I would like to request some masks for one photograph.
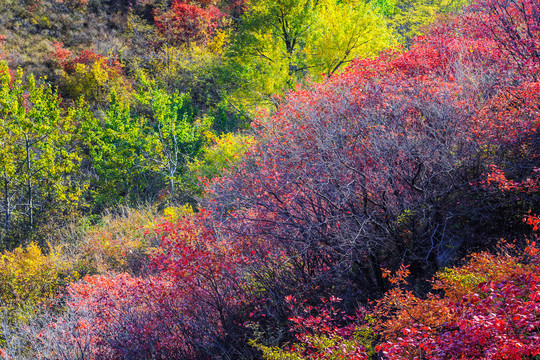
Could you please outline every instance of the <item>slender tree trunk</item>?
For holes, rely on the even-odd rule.
[[[3,225],[4,230],[0,239],[1,241],[1,246],[5,246],[5,242],[10,226],[10,213],[9,190],[9,185],[7,177],[7,175],[4,171],[4,223],[4,227]]]
[[[174,196],[175,190],[174,173],[171,173],[170,176],[170,181],[169,179],[170,185],[170,193],[171,199]]]
[[[31,179],[31,168],[30,149],[30,145],[27,133],[25,135],[26,158],[27,166],[27,179],[28,201],[28,219],[30,227],[30,231],[32,231],[34,222],[33,213],[33,193]]]

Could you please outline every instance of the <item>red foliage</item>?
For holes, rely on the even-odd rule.
[[[210,231],[200,228],[193,220],[185,218],[175,223],[166,221],[157,227],[156,233],[161,239],[160,251],[151,256],[155,274],[147,277],[135,278],[126,274],[107,276],[91,276],[69,287],[70,306],[77,311],[88,324],[94,337],[93,354],[98,359],[166,358],[170,359],[193,358],[212,358],[213,351],[227,347],[222,342],[225,333],[235,326],[228,311],[240,303],[238,277],[234,275],[233,264],[238,261],[236,257],[218,244]]]
[[[540,69],[540,3],[536,0],[478,0],[473,3],[472,10],[476,12],[475,16],[471,18],[472,26],[482,32],[487,32],[509,56],[509,60],[515,62],[523,75],[527,77],[533,76],[536,80]]]
[[[420,299],[398,287],[388,292],[384,298],[379,300],[375,314],[379,319],[378,329],[388,341],[378,346],[378,350],[383,352],[386,358],[394,360],[409,359],[516,359],[531,358],[540,355],[540,265],[540,251],[536,246],[536,242],[531,242],[522,256],[514,256],[504,253],[496,256],[486,253],[472,254],[470,263],[459,268],[439,274],[434,287],[445,292],[443,297],[431,295],[424,299]],[[540,220],[537,216],[528,214],[523,220],[537,232],[539,228]],[[404,275],[399,285],[407,284]],[[512,250],[513,246],[507,244],[507,249]]]
[[[475,131],[475,136],[484,137],[486,143],[501,145],[507,145],[514,146],[518,144],[530,143],[532,139],[536,136],[540,127],[540,82],[522,82],[515,86],[507,86],[500,91],[484,105],[476,115],[473,124]]]
[[[323,278],[346,279],[357,286],[384,290],[384,283],[378,274],[380,265],[396,254],[407,254],[407,261],[431,259],[433,263],[438,253],[448,248],[441,244],[462,234],[452,234],[446,222],[452,215],[445,211],[447,206],[434,203],[446,198],[467,179],[464,169],[472,168],[482,147],[492,142],[493,127],[500,124],[477,120],[478,112],[514,78],[493,39],[463,32],[459,23],[440,23],[430,34],[418,39],[409,51],[402,53],[388,52],[374,59],[357,60],[343,73],[322,84],[314,84],[311,90],[300,89],[290,94],[271,119],[256,120],[253,125],[258,135],[258,147],[231,177],[216,181],[210,191],[215,193],[216,214],[227,212],[222,225],[236,244],[260,247],[293,260],[286,264],[297,278],[312,284]],[[535,127],[537,122],[519,114],[513,123],[522,123],[524,127]]]
[[[167,12],[161,13],[156,12],[154,15],[155,23],[159,31],[165,38],[167,42],[175,45],[195,43],[202,44],[206,44],[213,36],[216,30],[220,25],[222,20],[225,15],[215,6],[209,5],[205,8],[189,3],[184,0],[174,0],[171,7]]]
[[[492,148],[533,147],[540,121],[540,86],[533,79],[538,70],[537,2],[482,0],[473,7],[481,23],[473,23],[470,12],[450,23],[440,23],[404,53],[389,51],[376,58],[355,61],[347,71],[320,84],[291,93],[270,119],[256,120],[253,125],[258,136],[256,149],[230,175],[214,181],[208,191],[215,195],[201,219],[162,223],[156,231],[162,249],[151,256],[154,275],[138,279],[125,275],[90,277],[69,287],[70,303],[92,327],[97,358],[176,357],[210,358],[230,345],[225,340],[239,323],[233,314],[249,291],[258,292],[260,314],[270,313],[277,324],[283,324],[283,293],[298,292],[313,305],[326,292],[335,292],[349,304],[363,296],[376,296],[388,287],[379,265],[396,268],[396,259],[436,267],[436,258],[455,247],[467,236],[455,222],[452,206],[459,191],[484,171],[483,161],[491,156]],[[386,293],[374,312],[380,319],[377,329],[386,340],[379,348],[389,359],[511,359],[540,355],[540,257],[533,241],[522,258],[474,254],[470,264],[454,271],[456,280],[441,280],[436,285],[445,295],[430,294],[425,300],[404,289],[409,270],[404,266],[390,282],[398,286]],[[157,27],[173,44],[207,43],[224,15],[211,4],[203,7],[176,0],[169,11],[155,16]],[[358,326],[339,323],[355,322],[365,314],[350,318],[331,308],[305,308],[305,314],[292,317],[303,356],[325,358],[317,350],[316,335],[333,339],[338,348],[351,339]],[[58,43],[54,56],[68,74],[78,65],[108,60],[87,50],[76,57]],[[507,191],[537,193],[538,178],[511,181],[496,167],[488,179]],[[365,348],[346,349],[349,357],[365,358]],[[529,214],[523,219],[535,229],[540,225],[539,217]],[[219,235],[203,225],[214,221]],[[106,64],[113,72],[122,68],[113,62]]]
[[[504,253],[493,255],[486,253],[472,254],[469,264],[438,274],[434,288],[443,291],[444,295],[428,294],[427,298],[420,298],[405,290],[409,273],[405,266],[389,279],[396,288],[388,291],[371,312],[361,312],[349,317],[338,310],[336,301],[330,301],[325,307],[317,308],[298,303],[293,295],[286,298],[293,312],[300,314],[291,318],[300,345],[294,345],[284,351],[315,359],[338,358],[330,356],[337,348],[338,354],[345,350],[346,358],[367,359],[363,343],[351,349],[349,340],[355,338],[358,342],[358,329],[364,329],[364,334],[374,333],[379,335],[381,343],[375,347],[384,360],[412,360],[433,359],[446,360],[469,359],[525,359],[540,355],[538,344],[540,340],[540,260],[539,251],[532,243],[523,256],[514,256]],[[325,342],[336,346],[322,346],[317,337],[322,335],[332,340]],[[369,318],[376,319],[374,324],[364,321]],[[373,338],[367,340],[368,345]]]
[[[71,74],[75,71],[77,64],[90,65],[100,62],[104,70],[108,72],[109,74],[118,76],[123,74],[123,66],[117,58],[113,57],[105,57],[88,50],[84,50],[77,56],[73,56],[72,52],[68,49],[64,48],[62,43],[54,42],[53,46],[55,50],[52,55],[53,59],[59,64],[66,73]]]
[[[445,308],[446,320],[435,325],[424,323],[421,318],[410,317],[411,324],[401,329],[403,335],[383,344],[379,348],[388,359],[518,359],[540,355],[540,319],[538,315],[540,308],[540,284],[538,256],[536,254],[529,265],[515,264],[492,280],[480,284],[476,290],[468,293],[456,301],[449,301],[445,298],[437,300],[434,305],[426,300],[415,299],[415,305],[410,308],[408,313],[416,314],[420,308],[427,315]],[[468,274],[475,276],[474,270]],[[497,257],[487,258],[496,261]]]
[[[488,174],[488,176],[486,180],[482,182],[486,187],[491,187],[493,183],[502,191],[516,191],[520,193],[536,193],[540,192],[540,168],[533,168],[533,176],[529,177],[524,180],[519,182],[512,180],[507,179],[505,172],[500,169],[496,166],[492,164],[492,172]]]
[[[326,359],[331,360],[335,359],[366,360],[370,358],[366,350],[366,345],[370,346],[370,331],[364,319],[366,313],[359,311],[353,316],[348,315],[343,311],[339,310],[340,299],[332,296],[328,299],[321,299],[322,305],[316,308],[302,303],[298,303],[294,296],[288,296],[286,300],[290,310],[294,315],[288,319],[293,323],[289,331],[294,332],[299,344],[292,345],[285,351],[297,354],[306,359]],[[364,336],[358,335],[365,329]],[[368,344],[362,344],[363,340]]]
[[[111,276],[87,276],[80,282],[70,285],[68,292],[71,300],[69,305],[81,315],[80,321],[86,324],[93,336],[93,347],[92,352],[96,359],[140,358],[142,354],[158,356],[170,351],[180,352],[186,350],[176,319],[177,314],[182,308],[181,304],[176,303],[177,298],[176,289],[173,283],[158,277],[134,278],[126,274]]]

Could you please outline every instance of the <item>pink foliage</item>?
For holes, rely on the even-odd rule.
[[[176,222],[165,221],[156,228],[156,235],[161,238],[161,250],[152,255],[153,275],[138,278],[125,274],[105,276],[90,276],[77,283],[71,284],[68,290],[70,300],[69,305],[87,320],[94,336],[94,355],[99,359],[165,358],[170,359],[193,358],[209,358],[227,326],[231,326],[227,311],[240,303],[238,283],[239,279],[234,274],[235,257],[216,243],[211,231],[198,227],[193,220],[185,218]]]

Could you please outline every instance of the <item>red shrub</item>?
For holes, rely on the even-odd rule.
[[[172,6],[167,12],[161,13],[155,13],[155,23],[160,32],[164,37],[166,42],[175,45],[195,43],[202,44],[206,44],[213,36],[216,30],[220,25],[221,21],[225,15],[217,7],[210,5],[204,8],[189,3],[184,0],[174,0]]]
[[[94,336],[94,355],[100,359],[133,359],[160,358],[173,359],[196,358],[209,358],[233,345],[225,343],[224,336],[237,325],[233,320],[234,308],[240,304],[239,279],[234,273],[235,256],[217,242],[210,231],[200,228],[194,220],[185,218],[175,223],[166,221],[157,227],[156,233],[161,239],[161,250],[152,256],[155,275],[137,278],[125,274],[106,276],[92,276],[70,286],[68,290],[70,300],[69,305],[84,317]]]
[[[450,204],[435,204],[452,198],[451,194],[469,180],[465,169],[474,168],[482,147],[491,141],[491,132],[478,130],[476,115],[485,103],[480,100],[496,96],[502,83],[507,83],[511,77],[502,66],[504,62],[492,39],[469,37],[452,24],[443,24],[429,35],[418,40],[411,50],[402,54],[389,52],[375,59],[356,60],[344,73],[332,78],[326,84],[314,84],[311,90],[300,89],[290,94],[273,117],[254,122],[259,146],[240,168],[227,178],[217,181],[209,191],[215,193],[215,214],[223,215],[219,220],[235,244],[249,244],[292,260],[286,264],[298,280],[315,287],[331,280],[333,286],[385,289],[378,266],[406,254],[408,261],[423,261],[426,266],[434,266],[437,256],[448,249],[448,241],[459,243],[462,234],[454,233],[445,225],[452,215],[446,210]],[[341,280],[347,279],[342,285],[335,282]]]
[[[540,319],[538,315],[540,308],[540,292],[539,261],[537,254],[529,265],[515,263],[493,278],[481,283],[456,301],[445,298],[439,299],[432,303],[428,300],[413,299],[413,305],[398,314],[409,321],[409,325],[402,328],[402,335],[382,344],[379,348],[388,359],[518,359],[540,355]],[[423,317],[415,318],[414,314],[423,313],[429,321],[430,315],[441,310],[445,309],[445,321],[428,324]],[[487,276],[478,269],[470,269],[461,273],[459,279],[463,282],[470,278]],[[501,257],[487,256],[484,260],[491,260],[487,264],[496,265]],[[447,290],[451,290],[461,282],[453,284],[446,284]],[[387,326],[389,322],[399,319],[397,316],[383,324]],[[387,301],[386,306],[393,306],[391,302]],[[473,261],[482,255],[473,256]]]
[[[58,63],[67,74],[71,74],[75,71],[77,64],[81,64],[89,66],[101,61],[101,65],[105,71],[111,75],[119,76],[123,74],[122,65],[119,60],[113,57],[108,58],[88,50],[84,50],[77,56],[73,56],[72,52],[68,49],[64,48],[62,43],[54,42],[53,46],[55,49],[52,55],[53,59]]]
[[[537,80],[538,72],[540,69],[540,3],[535,0],[478,0],[473,3],[472,8],[475,16],[470,18],[472,29],[476,28],[478,32],[486,33],[497,42],[498,46],[508,55],[508,60],[515,63],[521,72],[526,77],[532,77]]]

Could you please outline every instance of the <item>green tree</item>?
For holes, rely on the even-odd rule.
[[[421,35],[424,29],[436,19],[438,15],[459,10],[464,6],[468,4],[469,0],[374,0],[373,5],[387,18],[390,25],[405,43],[409,44],[413,37]]]
[[[201,149],[203,137],[203,131],[210,128],[212,120],[204,117],[201,121],[195,121],[195,115],[188,95],[176,93],[169,94],[164,90],[143,79],[143,85],[138,96],[140,103],[147,106],[151,109],[151,115],[145,121],[143,155],[147,161],[147,165],[155,171],[159,172],[169,185],[169,192],[171,197],[175,196],[177,185],[189,159],[193,158]]]
[[[247,98],[267,98],[273,94],[278,94],[307,78],[319,79],[322,73],[329,76],[342,69],[346,63],[357,57],[368,57],[376,55],[379,51],[394,44],[394,38],[383,16],[370,5],[360,0],[262,0],[248,2],[248,8],[240,21],[238,34],[233,38],[229,58],[236,65],[231,65],[241,78],[240,94]]]
[[[152,181],[147,174],[144,159],[141,150],[143,145],[141,136],[143,125],[140,118],[132,115],[129,104],[123,101],[113,92],[111,96],[109,107],[103,119],[92,118],[84,132],[84,139],[87,144],[93,169],[95,173],[93,184],[95,207],[109,206],[126,200],[137,200],[150,186]]]
[[[197,119],[189,95],[178,93],[169,94],[167,91],[141,75],[139,79],[140,85],[133,105],[124,102],[113,93],[108,111],[102,120],[95,120],[86,132],[90,150],[91,161],[96,174],[94,185],[95,197],[99,206],[108,206],[118,202],[136,202],[140,200],[153,200],[158,193],[165,191],[172,197],[178,196],[178,185],[182,180],[188,161],[196,156],[204,142],[204,133],[209,130],[212,122],[210,118]]]
[[[1,199],[0,212],[2,216],[0,239],[5,247],[9,233],[17,228],[32,233],[44,213],[53,206],[67,206],[78,202],[84,190],[84,186],[76,182],[74,174],[78,169],[81,161],[80,153],[74,146],[77,109],[66,112],[60,106],[61,100],[56,92],[47,84],[37,85],[34,76],[29,76],[24,83],[22,69],[13,75],[5,62],[0,62],[0,194]]]
[[[189,172],[187,173],[192,183],[202,191],[205,184],[215,177],[221,176],[227,171],[236,167],[250,148],[255,145],[256,141],[253,136],[242,133],[225,133],[218,136],[213,135],[211,139],[212,143],[204,147],[195,159],[191,160],[187,165]]]
[[[327,1],[321,5],[317,15],[317,23],[312,35],[312,40],[306,48],[309,63],[317,69],[321,70],[328,76],[332,75],[348,62],[356,57],[370,57],[378,54],[380,50],[391,45],[393,39],[383,20],[373,12],[372,6],[360,1],[346,1],[337,3],[333,1]]]

